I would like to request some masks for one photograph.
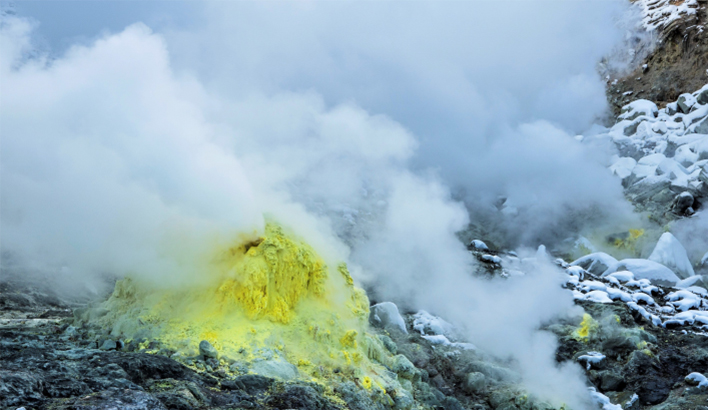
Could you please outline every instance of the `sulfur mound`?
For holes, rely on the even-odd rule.
[[[241,362],[252,372],[287,362],[297,365],[299,375],[319,379],[327,379],[334,373],[357,381],[369,389],[380,365],[370,360],[367,353],[374,338],[367,336],[369,309],[368,298],[363,290],[355,286],[345,264],[330,266],[308,245],[287,234],[279,225],[268,223],[262,238],[223,251],[197,275],[204,279],[196,285],[174,287],[154,285],[136,278],[127,278],[118,282],[112,295],[102,306],[109,312],[99,320],[111,328],[114,336],[130,340],[157,340],[163,346],[187,356],[197,356],[200,341],[207,340],[215,347],[223,364]]]

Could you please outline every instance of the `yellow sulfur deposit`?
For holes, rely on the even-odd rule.
[[[619,249],[623,249],[635,253],[637,250],[637,242],[643,237],[645,233],[645,229],[629,229],[626,238],[615,238],[613,243],[615,247]]]
[[[367,335],[369,303],[364,291],[355,286],[345,264],[331,267],[308,245],[296,239],[274,223],[268,223],[262,238],[223,251],[197,275],[204,279],[199,284],[174,288],[158,287],[128,277],[117,283],[113,294],[104,306],[110,312],[101,320],[112,327],[114,335],[131,339],[148,338],[160,341],[164,346],[190,356],[196,356],[199,342],[206,339],[216,348],[222,359],[247,363],[262,360],[285,360],[297,366],[301,377],[324,379],[335,373],[363,380],[364,387],[371,388],[372,380],[380,366],[371,361],[367,353],[374,338]]]
[[[598,329],[599,325],[589,314],[584,314],[583,319],[580,325],[573,333],[573,337],[577,340],[587,342],[594,332]]]

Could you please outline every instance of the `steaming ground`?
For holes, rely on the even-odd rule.
[[[381,4],[365,8],[363,4],[288,4],[276,11],[269,4],[205,5],[206,24],[193,30],[156,33],[140,22],[50,58],[33,48],[33,21],[4,14],[1,42],[2,200],[2,251],[87,282],[105,274],[139,276],[172,287],[200,281],[199,268],[214,250],[263,234],[265,214],[299,234],[329,262],[348,260],[355,278],[374,291],[376,297],[435,312],[463,329],[475,345],[515,364],[534,393],[579,410],[589,405],[580,366],[554,363],[555,339],[536,329],[551,319],[580,316],[557,268],[541,261],[534,274],[502,283],[471,278],[474,259],[455,235],[470,225],[500,226],[499,243],[510,246],[552,244],[605,219],[613,224],[631,218],[619,183],[605,168],[609,157],[602,147],[587,148],[571,137],[605,113],[604,86],[595,72],[595,64],[620,38],[609,17],[622,9],[614,3],[522,3],[502,17],[512,29],[495,30],[503,8],[487,4]],[[505,197],[503,219],[486,222],[489,208]]]

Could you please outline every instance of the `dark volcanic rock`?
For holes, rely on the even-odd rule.
[[[289,385],[281,392],[276,393],[267,399],[266,404],[277,409],[319,410],[338,410],[339,407],[330,402],[311,386],[293,385]]]
[[[661,403],[665,401],[669,397],[671,386],[667,380],[657,377],[649,377],[640,386],[637,392],[641,404],[650,405]]]
[[[0,404],[7,406],[17,406],[25,404],[31,404],[40,401],[44,398],[43,393],[43,380],[36,375],[28,372],[22,372],[0,371],[0,400]]]
[[[143,391],[130,390],[113,388],[107,390],[95,393],[76,399],[69,404],[56,407],[56,409],[67,410],[111,410],[115,409],[128,410],[167,410],[164,404],[155,397]]]

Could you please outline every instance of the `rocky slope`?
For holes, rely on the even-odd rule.
[[[642,25],[638,34],[631,39],[630,52],[633,57],[628,69],[623,69],[607,73],[607,91],[608,99],[615,114],[619,114],[623,106],[632,101],[639,98],[653,101],[662,108],[668,103],[677,99],[679,95],[699,89],[708,79],[708,34],[705,29],[708,18],[705,0],[670,1],[666,0],[636,0],[636,4],[641,13]]]

